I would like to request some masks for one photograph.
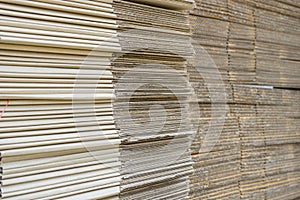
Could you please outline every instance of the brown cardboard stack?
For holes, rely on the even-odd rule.
[[[249,87],[245,86],[234,86],[234,100],[236,104],[235,107],[235,113],[238,118],[239,123],[240,145],[241,146],[240,150],[241,154],[240,161],[240,171],[241,175],[239,183],[240,193],[240,199],[265,199],[265,174],[266,152],[265,137],[263,129],[261,120],[258,116],[257,111],[257,94],[258,88]]]
[[[267,156],[265,170],[266,168],[266,185],[267,185],[265,194],[267,199],[295,199],[299,197],[299,185],[300,179],[299,172],[299,143],[300,139],[299,126],[300,122],[299,117],[299,99],[300,92],[296,90],[284,90],[276,89],[272,92],[268,92],[267,96],[272,97],[272,106],[258,105],[258,113],[263,123],[266,145],[266,152]],[[280,107],[274,103],[281,97]]]
[[[255,13],[257,32],[257,79],[259,84],[268,85],[272,85],[277,87],[290,88],[300,88],[299,81],[299,45],[300,47],[299,38],[300,31],[299,18],[299,12],[300,10],[298,1],[282,2],[284,1],[268,1],[268,2],[257,0]]]
[[[201,113],[199,130],[193,143],[194,173],[191,177],[191,199],[292,199],[300,196],[296,185],[299,185],[299,175],[297,166],[300,160],[295,157],[299,154],[299,109],[294,106],[299,105],[299,71],[299,64],[297,54],[299,36],[298,3],[294,1],[285,2],[281,1],[256,1],[224,0],[210,1],[196,1],[196,7],[190,16],[193,35],[193,45],[195,49],[204,48],[213,59],[223,79],[223,85],[226,89],[226,101],[230,107],[219,141],[211,152],[204,157],[199,151],[208,131],[209,123],[213,118],[210,110],[214,103],[207,82],[214,82],[213,76],[207,81],[203,75],[198,77],[193,65],[189,67],[190,80],[197,92]],[[204,74],[212,71],[201,67]],[[224,140],[226,135],[231,140]],[[215,92],[220,91],[216,85]],[[273,87],[280,87],[286,89],[277,89]],[[230,131],[226,134],[228,126]],[[224,151],[219,149],[229,149]]]
[[[221,135],[215,138],[216,141],[211,141],[215,144],[212,151],[204,153],[200,151],[202,145],[206,135],[205,135],[208,131],[209,123],[212,118],[201,116],[200,119],[200,128],[199,133],[200,137],[197,137],[193,144],[193,158],[195,162],[194,167],[195,172],[191,177],[190,190],[191,188],[190,197],[192,199],[237,199],[240,195],[238,182],[240,174],[240,150],[237,118],[230,113],[226,119]],[[200,106],[204,109],[210,106],[202,104]]]
[[[39,199],[114,199],[118,197],[120,180],[119,171],[119,145],[118,133],[115,128],[111,103],[113,96],[112,74],[110,70],[110,60],[112,53],[120,50],[117,35],[117,26],[112,7],[112,2],[108,0],[93,1],[82,1],[78,0],[70,1],[25,1],[14,0],[10,1],[1,1],[1,41],[0,45],[1,103],[0,143],[1,161],[1,196],[2,200]],[[92,50],[97,48],[84,64],[82,64]],[[102,74],[101,80],[96,74]]]
[[[138,3],[146,5],[150,5],[158,7],[171,9],[174,10],[188,10],[193,8],[194,0],[167,0],[163,1],[159,0],[129,0],[133,2],[138,2]]]
[[[195,62],[190,65],[188,70],[191,83],[196,91],[200,110],[199,123],[199,129],[194,141],[193,146],[194,173],[191,177],[190,189],[191,187],[190,199],[235,199],[240,196],[239,187],[240,150],[237,119],[232,113],[231,108],[228,108],[227,102],[232,102],[232,90],[229,81],[229,77],[228,68],[229,64],[228,47],[228,35],[229,27],[227,7],[227,2],[196,1],[197,6],[190,17],[193,33],[192,38],[193,44],[196,54]],[[205,138],[213,136],[209,141],[213,148],[208,152],[203,152],[202,148],[207,143]],[[209,55],[202,54],[203,48]],[[210,56],[214,62],[207,62]],[[225,122],[222,122],[221,118],[224,118]],[[210,131],[213,126],[214,131]],[[218,97],[216,101],[215,96]]]
[[[212,86],[216,92],[223,92],[218,90],[218,79],[221,79],[222,83],[224,84],[228,101],[232,101],[231,85],[227,82],[229,79],[227,68],[228,68],[228,63],[227,34],[228,23],[221,20],[216,19],[206,18],[200,17],[196,15],[192,15],[190,18],[191,28],[193,33],[192,38],[192,42],[195,52],[202,56],[196,59],[194,63],[188,68],[190,81],[198,95],[199,100],[203,102],[210,102],[210,98],[208,89],[206,85],[205,79],[209,79]],[[206,66],[204,63],[212,58],[211,66]],[[208,55],[203,54],[203,49]],[[196,71],[200,69],[200,74]],[[193,66],[197,64],[197,67]]]
[[[187,1],[160,1],[163,6],[159,5],[154,1],[137,1],[117,1],[113,4],[118,18],[120,43],[123,51],[115,55],[113,71],[115,80],[116,98],[114,105],[114,111],[115,117],[122,141],[121,152],[121,160],[122,164],[121,173],[122,178],[120,199],[187,199],[189,190],[188,175],[192,173],[192,161],[190,155],[190,148],[191,138],[194,134],[189,116],[189,97],[191,93],[187,75],[187,60],[192,54],[192,49],[189,39],[189,32],[188,15],[182,11],[177,11],[180,7],[173,8],[173,3],[180,2],[184,3]]]
[[[239,124],[241,143],[241,177],[240,184],[241,198],[246,199],[292,199],[298,197],[299,173],[297,172],[299,164],[298,154],[297,150],[299,141],[299,112],[292,107],[299,104],[299,92],[279,89],[275,89],[264,87],[234,86],[235,98],[235,102],[243,105],[237,106],[235,112],[239,119]],[[243,88],[244,93],[239,92]]]
[[[254,6],[244,1],[236,0],[228,0],[228,11],[229,15],[228,19],[229,23],[228,40],[228,46],[229,66],[228,66],[230,81],[236,84],[252,84],[255,82],[256,74],[256,63],[255,46],[256,32],[254,12]]]

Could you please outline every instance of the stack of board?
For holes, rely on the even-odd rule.
[[[215,64],[222,78],[223,84],[226,89],[226,100],[224,101],[229,107],[223,129],[213,150],[208,155],[201,153],[201,147],[210,126],[209,121],[215,119],[211,116],[214,103],[205,78],[215,76],[197,76],[192,65],[189,70],[190,81],[197,91],[200,110],[200,127],[193,143],[194,174],[190,176],[190,198],[195,199],[296,199],[299,195],[299,159],[299,107],[299,62],[297,50],[299,46],[299,3],[295,1],[262,1],[218,0],[214,1],[204,0],[196,0],[196,7],[190,14],[193,47],[197,50],[202,48],[208,52],[214,62],[209,66],[200,66],[204,74],[210,73]],[[214,78],[210,78],[208,82],[213,82]]]
[[[118,199],[120,180],[119,165],[119,142],[118,133],[114,125],[112,105],[113,93],[113,78],[111,70],[110,59],[113,53],[121,50],[117,37],[117,29],[116,16],[113,12],[112,1],[108,0],[90,1],[75,0],[69,1],[47,0],[31,1],[14,0],[0,2],[1,10],[1,39],[0,48],[1,98],[0,148],[1,156],[1,196],[2,200],[39,199]],[[85,63],[82,63],[94,48],[96,48]],[[102,74],[100,81],[95,74]],[[94,90],[91,96],[90,90]]]
[[[256,5],[257,7],[255,11],[257,34],[257,78],[258,84],[267,85],[271,85],[282,88],[300,88],[299,81],[299,74],[300,70],[299,65],[299,49],[300,45],[299,38],[300,31],[299,16],[300,10],[298,1],[290,1],[286,2],[282,1],[274,1],[274,0],[266,2],[260,0],[256,0]]]
[[[200,104],[201,110],[200,122],[198,134],[193,143],[193,149],[192,154],[194,162],[194,172],[191,176],[190,189],[190,199],[238,199],[240,195],[239,189],[240,171],[240,143],[238,121],[231,108],[227,111],[229,112],[224,123],[225,124],[219,123],[214,126],[221,126],[221,131],[219,136],[217,136],[212,140],[213,148],[209,153],[201,151],[201,147],[205,138],[209,132],[210,121],[217,117],[211,117],[211,105],[207,104]],[[215,127],[216,130],[219,127]]]
[[[299,91],[293,91],[257,86],[234,86],[236,106],[235,113],[239,120],[239,126],[241,150],[241,176],[239,184],[242,199],[294,199],[299,197],[299,174],[298,172],[299,160],[298,156],[299,142],[299,111],[294,107],[299,104]]]
[[[133,2],[118,0],[114,4],[119,26],[119,36],[122,52],[114,54],[113,71],[117,98],[114,104],[114,113],[117,127],[120,131],[120,136],[122,140],[120,159],[122,163],[121,174],[122,178],[120,199],[187,199],[189,191],[188,175],[192,173],[192,160],[190,154],[190,146],[194,132],[189,116],[189,97],[191,93],[187,73],[187,67],[188,57],[192,56],[192,48],[190,42],[190,30],[188,20],[188,14],[180,10],[180,6],[175,6],[180,2],[189,5],[189,1],[133,1]]]
[[[228,46],[229,66],[228,66],[230,82],[236,84],[254,84],[256,79],[256,60],[255,49],[256,29],[255,22],[254,9],[253,5],[247,2],[238,0],[229,0],[228,3],[228,19],[229,23],[228,40]]]
[[[0,94],[0,137],[1,181],[0,194],[2,200],[99,199],[244,199],[296,199],[300,197],[300,73],[298,49],[300,44],[299,1],[295,0],[194,0],[51,0],[9,0],[0,0],[1,11],[0,60],[1,87]]]
[[[200,110],[199,121],[199,128],[192,146],[192,157],[194,161],[194,172],[190,177],[190,199],[239,199],[240,195],[239,187],[240,173],[240,144],[238,120],[234,113],[234,107],[227,105],[229,102],[233,104],[233,96],[232,87],[230,83],[229,69],[230,65],[228,38],[229,27],[228,16],[227,1],[210,1],[196,1],[196,6],[190,16],[190,21],[192,28],[192,38],[193,46],[196,52],[196,57],[195,62],[189,67],[188,71],[191,83],[196,91]],[[203,152],[202,149],[205,144],[207,137],[211,137],[210,142],[212,149],[208,152]],[[201,53],[206,51],[209,55],[201,54]],[[213,62],[206,62],[211,58]],[[202,56],[198,56],[197,52],[199,52]]]

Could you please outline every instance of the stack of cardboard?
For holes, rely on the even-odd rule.
[[[264,85],[271,85],[279,89],[269,90],[262,90],[258,91],[259,100],[257,108],[257,114],[262,124],[265,137],[265,178],[265,199],[295,199],[299,198],[299,143],[299,93],[300,83],[299,74],[300,70],[299,65],[299,56],[298,54],[300,33],[299,14],[299,1],[266,1],[256,0],[256,6],[255,13],[257,33],[256,39],[257,75],[257,84]]]
[[[299,54],[298,50],[300,45],[299,40],[299,35],[300,31],[299,24],[299,7],[296,5],[292,6],[298,2],[294,1],[291,5],[275,1],[271,1],[267,3],[258,0],[257,7],[258,7],[255,12],[257,24],[257,77],[259,84],[270,85],[286,88],[299,88],[299,66],[298,62],[299,58]],[[272,65],[272,68],[268,67]]]
[[[202,156],[199,151],[210,126],[209,122],[214,119],[212,115],[213,101],[212,94],[208,88],[209,84],[214,82],[216,76],[198,76],[193,65],[189,70],[190,81],[197,91],[199,104],[201,112],[200,119],[201,124],[193,144],[194,173],[191,177],[191,198],[196,199],[292,199],[298,197],[297,182],[299,185],[299,177],[297,165],[300,161],[296,157],[299,153],[299,109],[294,106],[299,105],[299,64],[297,56],[297,52],[299,37],[299,11],[299,4],[292,0],[288,2],[278,1],[247,1],[233,0],[225,1],[221,0],[213,1],[200,0],[195,2],[197,6],[190,15],[193,35],[193,45],[196,50],[202,48],[207,51],[216,64],[223,81],[223,85],[226,89],[226,101],[230,108],[219,141],[210,153]],[[208,66],[204,64],[200,68],[204,74],[210,73],[214,65]],[[214,92],[219,91],[216,83]],[[230,140],[223,140],[226,136]]]
[[[224,124],[223,129],[219,136],[214,138],[215,141],[211,141],[214,145],[212,150],[209,153],[201,151],[201,146],[204,146],[203,141],[205,141],[206,134],[209,134],[209,124],[213,117],[204,117],[201,111],[199,136],[194,140],[193,147],[194,173],[191,177],[190,190],[190,197],[193,199],[228,199],[226,198],[237,199],[240,195],[239,188],[240,166],[240,147],[239,143],[240,141],[238,133],[238,125],[236,117],[232,114],[228,115]],[[200,107],[207,109],[206,114],[210,114],[209,105],[201,104]]]
[[[195,199],[237,199],[240,195],[239,189],[240,163],[240,150],[238,130],[238,122],[236,117],[226,103],[233,101],[233,94],[230,82],[229,72],[228,35],[229,27],[227,1],[220,1],[216,2],[208,1],[196,1],[196,7],[190,16],[192,28],[192,40],[196,58],[188,70],[190,81],[194,88],[197,94],[200,111],[199,120],[199,128],[193,144],[193,150],[192,154],[194,162],[194,172],[191,176],[190,190],[190,198]],[[207,136],[211,147],[208,151],[203,151],[203,147],[207,144]]]
[[[229,66],[228,66],[230,82],[237,84],[254,84],[256,77],[256,63],[255,46],[256,32],[254,12],[254,6],[244,1],[236,0],[230,0],[228,3],[228,11],[229,15],[228,19],[229,23],[228,40],[228,46]]]
[[[241,142],[241,175],[240,184],[241,198],[246,199],[251,199],[255,198],[264,199],[292,199],[298,197],[299,174],[298,173],[299,159],[297,158],[299,145],[299,114],[299,109],[295,109],[294,105],[299,105],[299,91],[276,89],[258,86],[234,86],[235,98],[235,102],[243,105],[236,105],[235,112],[239,119],[239,127]],[[244,91],[242,94],[240,91]]]
[[[187,1],[159,1],[163,8],[154,1],[145,1],[142,5],[139,0],[135,2],[123,1],[115,1],[114,5],[120,27],[119,34],[122,52],[115,55],[113,71],[115,80],[116,98],[114,105],[115,117],[122,141],[121,152],[122,167],[121,172],[122,179],[120,199],[186,199],[188,195],[188,175],[192,173],[192,161],[190,155],[190,148],[191,138],[194,134],[189,116],[189,98],[191,91],[187,76],[187,57],[192,55],[192,49],[189,39],[189,32],[188,15],[173,8],[172,2],[180,2],[184,3]]]
[[[188,10],[193,8],[194,0],[167,0],[163,1],[159,0],[131,0],[129,1],[136,2],[137,2],[141,4],[147,5],[151,5],[157,7],[166,8],[174,10]]]
[[[265,137],[267,159],[265,164],[266,188],[265,194],[267,199],[296,199],[299,195],[299,184],[300,178],[298,170],[299,170],[299,144],[300,140],[299,125],[299,99],[300,92],[296,90],[287,90],[275,89],[272,91],[263,91],[265,95],[263,99],[259,97],[264,101],[260,101],[258,107],[258,115],[263,124]],[[269,105],[262,105],[262,102],[268,102]],[[265,100],[268,95],[269,101]],[[277,101],[281,99],[281,103]]]
[[[300,84],[299,49],[300,28],[299,19],[300,3],[296,0],[212,0],[75,0],[29,0],[0,0],[1,11],[0,60],[0,135],[1,183],[0,192],[2,200],[51,199],[71,200],[76,199],[240,199],[296,199],[300,197]]]
[[[240,146],[240,172],[241,174],[239,183],[240,195],[240,199],[265,199],[264,193],[265,191],[265,165],[266,161],[265,138],[261,120],[257,114],[257,92],[259,89],[255,87],[241,86],[233,86],[234,94],[235,107],[234,112],[238,119],[239,128]]]
[[[111,101],[113,96],[112,74],[110,70],[110,59],[112,53],[120,50],[117,35],[117,25],[112,7],[112,2],[108,0],[90,1],[75,0],[71,1],[27,1],[13,0],[11,1],[1,1],[1,39],[0,48],[1,98],[0,148],[1,156],[1,196],[2,200],[39,199],[114,199],[118,197],[120,180],[118,171],[119,167],[118,134],[115,128]],[[82,63],[94,48],[96,48],[87,61]]]

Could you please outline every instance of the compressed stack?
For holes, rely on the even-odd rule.
[[[297,159],[299,144],[299,112],[294,106],[299,105],[299,91],[291,91],[258,86],[234,86],[236,107],[235,112],[239,119],[239,125],[241,149],[241,169],[240,190],[242,199],[293,199],[299,196],[298,192],[299,178],[298,168],[299,164],[299,159]],[[238,91],[244,91],[243,93]]]
[[[110,59],[113,52],[120,51],[117,35],[117,25],[110,0],[90,1],[75,0],[71,1],[25,1],[13,0],[11,1],[1,1],[1,41],[0,48],[1,64],[0,68],[1,78],[1,128],[0,132],[1,172],[1,196],[2,200],[39,199],[114,199],[118,198],[120,181],[119,170],[119,152],[118,145],[120,141],[114,123],[112,105],[113,93],[112,74],[110,70]],[[88,58],[88,62],[82,63],[94,48],[97,48]]]
[[[300,139],[299,126],[300,122],[299,113],[299,99],[300,92],[296,90],[287,90],[275,89],[272,91],[262,91],[265,93],[267,92],[269,106],[260,105],[267,100],[260,98],[264,101],[260,101],[258,107],[258,115],[263,124],[265,137],[266,149],[266,153],[267,157],[265,167],[265,175],[266,189],[265,194],[267,199],[295,199],[299,198],[299,185],[300,181],[299,170],[299,145]],[[277,101],[281,98],[281,102]]]
[[[297,56],[297,52],[299,37],[299,11],[299,4],[295,1],[256,1],[224,0],[210,1],[202,0],[196,1],[196,7],[191,13],[190,17],[192,28],[193,45],[196,50],[204,48],[215,62],[205,65],[201,56],[198,65],[203,73],[199,76],[192,65],[189,69],[190,81],[197,92],[200,110],[200,127],[193,144],[194,173],[191,177],[191,186],[190,198],[195,199],[293,199],[299,197],[298,186],[300,177],[298,171],[299,159],[296,158],[299,153],[299,109],[297,108],[299,96],[299,64]],[[216,103],[213,98],[214,93],[209,90],[209,86],[215,82],[218,74],[211,68],[217,68],[221,76],[226,93],[226,102],[229,108],[219,140],[209,154],[201,154],[201,146],[204,142],[210,126],[209,122],[216,119],[212,118],[213,108]],[[215,84],[214,92],[221,92],[219,84]],[[231,139],[224,141],[226,137]],[[223,104],[219,102],[219,107]]]
[[[192,27],[192,42],[196,53],[194,62],[190,65],[188,70],[190,81],[196,92],[200,110],[199,121],[199,128],[192,146],[193,148],[192,155],[194,162],[194,172],[190,177],[190,199],[238,199],[240,195],[239,187],[240,169],[240,140],[238,132],[238,122],[237,118],[233,113],[232,107],[226,104],[233,101],[233,94],[230,82],[229,66],[230,56],[229,58],[228,37],[229,26],[228,17],[227,1],[220,1],[216,2],[208,1],[196,1],[196,7],[190,16]],[[203,150],[203,146],[210,145],[207,150]]]
[[[114,103],[114,111],[117,127],[120,131],[122,142],[120,159],[122,163],[121,174],[122,178],[120,199],[187,199],[189,191],[188,175],[192,173],[192,160],[190,154],[190,146],[194,132],[189,116],[189,97],[192,93],[187,76],[187,60],[193,53],[189,38],[189,32],[188,15],[180,11],[181,7],[176,5],[186,4],[185,8],[190,6],[190,1],[119,1],[113,3],[117,14],[119,26],[119,35],[122,52],[115,54],[113,69],[117,99]]]
[[[297,159],[299,144],[299,109],[296,108],[299,103],[299,90],[293,90],[299,87],[299,64],[297,56],[298,43],[299,39],[299,24],[296,22],[299,17],[297,10],[299,10],[296,1],[287,3],[278,1],[256,1],[254,12],[254,17],[256,33],[255,35],[256,79],[255,84],[260,86],[245,90],[252,91],[245,99],[246,94],[241,94],[239,99],[244,99],[242,103],[251,104],[255,105],[255,110],[250,119],[245,118],[240,122],[245,125],[241,127],[241,132],[247,134],[246,144],[242,149],[242,168],[241,190],[242,198],[247,199],[251,198],[268,199],[296,199],[299,195],[299,173],[297,172],[299,164],[299,159]],[[235,94],[242,93],[235,90]],[[241,135],[243,141],[246,137]],[[249,98],[250,96],[254,97],[256,94],[256,98]]]
[[[194,199],[270,199],[275,200],[300,198],[300,72],[298,51],[300,44],[299,1],[295,0],[194,0],[29,0],[0,0],[1,9],[0,62],[1,86],[0,95],[0,140],[1,178],[0,194],[2,200],[99,199]]]
[[[190,19],[193,36],[192,34],[193,47],[196,49],[203,47],[211,57],[222,75],[222,79],[225,81],[228,80],[228,74],[227,70],[228,64],[228,32],[229,24],[227,20],[228,16],[227,11],[227,5],[226,1],[216,3],[207,0],[203,1],[195,1],[196,5],[195,9],[191,12]]]
[[[239,128],[240,146],[240,171],[241,175],[239,183],[240,193],[240,199],[265,199],[265,174],[266,152],[265,136],[261,120],[258,116],[257,111],[257,92],[259,89],[255,87],[241,86],[234,86],[234,100],[236,104],[233,106],[235,107],[234,112],[238,119]]]
[[[254,7],[247,2],[239,0],[230,0],[228,3],[228,11],[229,15],[228,19],[229,23],[228,40],[228,51],[229,61],[228,66],[230,82],[236,84],[254,84],[256,77],[256,62],[255,47],[256,31],[254,11]]]
[[[300,47],[299,38],[300,31],[299,18],[299,12],[300,10],[298,1],[285,2],[281,1],[274,1],[274,0],[266,2],[265,1],[257,0],[255,14],[257,30],[257,72],[257,80],[259,84],[266,85],[271,85],[283,88],[299,88],[299,70],[300,72],[299,63],[299,45]]]
[[[128,1],[136,2],[141,4],[154,6],[157,7],[165,8],[173,10],[179,10],[177,11],[184,10],[189,10],[193,8],[194,0],[168,0],[164,1],[158,0],[130,0]]]
[[[213,148],[209,153],[201,151],[201,146],[204,146],[203,141],[205,141],[205,137],[209,134],[209,123],[214,117],[209,116],[211,112],[209,105],[199,104],[204,111],[201,112],[200,120],[199,137],[196,137],[193,143],[193,147],[194,172],[191,176],[190,191],[190,199],[238,199],[240,195],[239,187],[240,169],[240,150],[237,118],[232,114],[228,115],[224,124],[223,123],[222,131],[219,136],[215,137],[213,141]],[[216,125],[222,127],[222,123]]]

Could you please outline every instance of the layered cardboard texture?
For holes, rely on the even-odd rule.
[[[120,141],[117,130],[114,124],[112,101],[114,97],[113,86],[113,78],[110,61],[113,53],[121,50],[117,36],[117,24],[111,1],[16,1],[1,1],[1,73],[1,109],[3,104],[7,107],[1,116],[1,131],[0,135],[1,147],[1,196],[2,200],[28,199],[118,199],[120,187],[119,158],[119,147]]]
[[[300,3],[296,0],[245,1],[239,0],[107,0],[32,1],[13,0],[1,1],[0,86],[0,112],[1,200],[92,199],[198,199],[298,199],[300,195],[299,153],[300,147],[300,112],[299,19]]]
[[[298,1],[248,1],[230,0],[204,1],[196,1],[196,7],[190,15],[195,49],[202,47],[211,55],[223,78],[229,109],[222,132],[214,149],[205,157],[198,151],[209,126],[211,102],[208,90],[198,87],[199,93],[198,98],[204,114],[200,118],[204,128],[199,130],[193,145],[195,149],[193,153],[194,167],[194,173],[191,177],[190,191],[190,199],[299,199],[299,174],[297,170],[299,163],[298,155],[299,143],[299,112],[299,83],[299,62],[296,58],[299,38],[299,23],[297,23],[299,6]],[[205,86],[203,78],[195,76],[191,81]]]
[[[169,8],[169,1],[160,1],[164,8],[157,6],[156,2],[145,1],[147,4],[124,1],[116,1],[114,5],[120,27],[119,35],[122,52],[115,54],[113,69],[116,91],[116,100],[114,104],[115,117],[122,141],[120,158],[122,163],[121,174],[122,178],[120,199],[187,199],[189,192],[189,175],[193,173],[190,144],[195,133],[189,118],[188,99],[191,92],[188,84],[187,71],[187,59],[192,56],[192,48],[189,39],[189,29],[188,14]]]

